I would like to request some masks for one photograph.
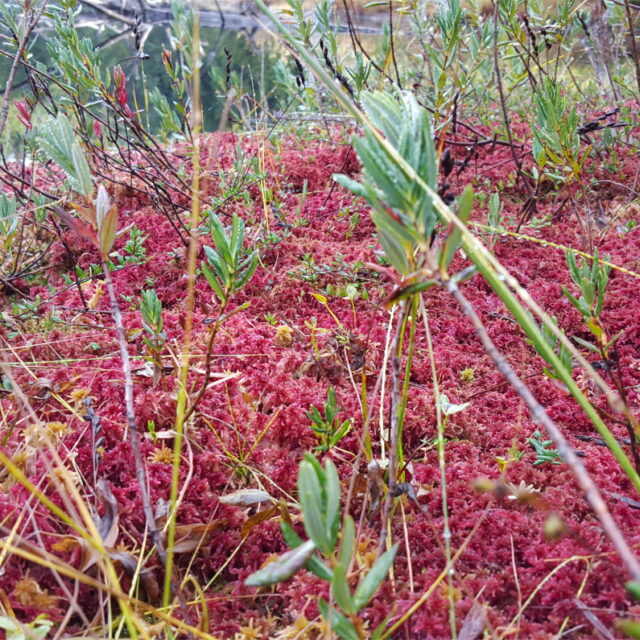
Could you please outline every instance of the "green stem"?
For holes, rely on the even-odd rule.
[[[403,336],[410,313],[411,319],[409,341],[404,376],[401,400],[398,412],[398,435],[397,468],[399,472],[404,468],[403,443],[403,428],[407,405],[411,371],[415,350],[415,338],[417,323],[417,312],[420,298],[417,295],[412,297],[407,308],[408,312],[405,317],[402,330]],[[401,357],[402,351],[402,343],[401,341],[398,357]]]
[[[193,171],[191,201],[190,238],[189,239],[187,273],[187,286],[184,342],[181,355],[178,396],[177,401],[174,445],[170,493],[169,515],[166,532],[166,558],[162,607],[167,608],[170,603],[172,592],[172,578],[174,558],[175,531],[178,501],[181,455],[187,412],[187,375],[189,368],[193,315],[195,300],[195,287],[198,240],[197,234],[200,218],[200,132],[202,121],[200,97],[200,66],[199,62],[200,40],[200,29],[198,0],[195,0],[193,27],[194,55],[194,66],[192,96],[192,125],[193,135],[192,158]]]

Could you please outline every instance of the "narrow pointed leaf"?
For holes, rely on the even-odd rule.
[[[398,547],[397,542],[392,548],[380,556],[372,568],[361,581],[357,588],[353,597],[354,602],[357,612],[367,605],[386,576],[393,563]]]
[[[299,570],[304,567],[308,559],[315,550],[315,544],[310,540],[298,547],[282,555],[278,559],[251,575],[245,581],[245,585],[250,586],[261,587],[281,582],[290,578]]]
[[[355,524],[353,519],[350,515],[346,515],[344,521],[341,534],[341,539],[338,560],[340,565],[346,568],[349,566],[355,547]]]
[[[312,465],[309,461],[305,460],[300,464],[298,486],[299,484],[299,496],[303,511],[304,525],[306,533],[314,542],[321,551],[327,555],[331,555],[331,547],[326,533],[324,515],[321,502],[322,490],[315,471]]]
[[[318,607],[323,617],[328,621],[331,628],[338,636],[344,640],[360,640],[360,636],[358,635],[357,631],[351,622],[347,618],[334,608],[330,608],[328,602],[323,598],[318,598]]]
[[[337,536],[339,521],[340,499],[340,483],[336,468],[333,462],[329,459],[326,463],[325,468],[325,472],[326,484],[325,488],[326,494],[326,509],[325,513],[326,523],[326,537],[331,548],[335,547]]]
[[[449,233],[441,254],[440,265],[441,269],[446,270],[449,266],[460,243],[461,236],[461,232],[457,226],[454,226]],[[466,186],[458,201],[458,216],[461,221],[466,224],[470,216],[472,209],[474,195],[473,190],[470,186]]]
[[[336,603],[343,611],[350,615],[356,613],[354,602],[351,595],[346,575],[345,568],[339,564],[333,568],[333,576],[331,584],[332,593]]]

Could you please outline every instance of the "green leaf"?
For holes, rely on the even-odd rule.
[[[300,545],[296,548],[282,555],[276,560],[258,571],[250,575],[245,581],[245,585],[258,587],[265,586],[281,582],[290,578],[300,569],[305,566],[309,558],[316,548],[312,540],[308,540]]]
[[[305,531],[309,537],[324,554],[328,556],[332,553],[332,547],[326,534],[325,523],[325,516],[321,499],[323,491],[314,467],[310,461],[304,459],[300,464],[298,481],[299,497],[303,513]]]
[[[328,621],[331,628],[338,636],[344,640],[361,640],[353,624],[343,615],[334,608],[330,608],[328,602],[321,596],[318,600],[318,607],[323,617]]]
[[[441,269],[446,270],[449,266],[460,243],[461,232],[455,225],[448,235],[440,256],[440,265]],[[458,217],[462,222],[466,224],[471,214],[472,210],[474,196],[473,189],[468,185],[462,193],[458,201]]]
[[[379,557],[375,564],[367,574],[361,581],[357,588],[353,597],[354,602],[357,612],[367,605],[386,576],[393,563],[398,547],[398,542],[393,547]]]
[[[619,619],[615,621],[615,627],[618,631],[622,632],[625,636],[636,639],[640,639],[640,622],[632,619]]]
[[[573,296],[566,287],[562,286],[562,291],[563,293],[574,307],[583,315],[584,306],[580,302],[580,301]]]
[[[634,600],[640,600],[640,582],[634,581],[628,581],[625,585],[627,592],[631,595]]]
[[[444,394],[440,394],[440,403],[441,409],[446,416],[452,415],[458,412],[462,411],[468,407],[470,403],[468,402],[456,405],[449,402],[448,397]]]
[[[218,253],[222,258],[221,262],[229,264],[233,264],[233,259],[230,251],[229,240],[223,225],[218,216],[213,213],[210,213],[211,227],[211,235]]]
[[[353,519],[348,513],[345,517],[341,533],[341,537],[338,560],[339,564],[346,569],[350,564],[355,547],[355,524]]]
[[[351,429],[353,423],[350,419],[346,419],[342,424],[338,430],[334,433],[331,439],[331,446],[334,446],[344,438]]]
[[[332,581],[333,572],[315,555],[311,555],[305,564],[305,568],[318,577],[326,581]],[[303,544],[303,540],[299,537],[288,523],[284,519],[281,523],[281,529],[286,543],[292,548],[296,548]]]
[[[73,190],[90,200],[93,192],[93,186],[89,166],[77,140],[71,124],[63,113],[59,113],[56,118],[51,117],[37,128],[37,137],[39,145],[46,155],[58,165],[65,173]]]
[[[622,329],[609,340],[605,346],[604,349],[606,351],[610,349],[624,333],[625,329]]]
[[[339,522],[340,498],[340,484],[338,474],[334,463],[328,458],[325,464],[325,477],[326,509],[325,513],[326,523],[326,537],[332,550],[336,544]]]
[[[218,280],[214,273],[207,264],[204,260],[202,263],[202,269],[206,279],[208,283],[212,289],[218,297],[221,303],[226,302],[227,297]]]
[[[356,613],[356,609],[350,591],[346,575],[346,570],[341,564],[337,564],[333,570],[333,576],[331,584],[332,593],[336,603],[342,610],[350,615]]]

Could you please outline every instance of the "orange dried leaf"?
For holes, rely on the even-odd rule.
[[[217,529],[227,524],[227,518],[221,518],[207,524],[199,523],[184,525],[179,525],[175,527],[175,541],[173,549],[174,553],[186,553],[191,552],[204,543],[208,537],[214,533]]]
[[[273,506],[259,511],[247,519],[243,524],[240,531],[241,535],[243,538],[249,535],[255,526],[265,521],[270,519],[279,513],[279,509],[277,506]]]

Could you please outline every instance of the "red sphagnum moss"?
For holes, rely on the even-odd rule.
[[[372,390],[382,362],[389,316],[377,306],[391,286],[370,270],[361,272],[370,300],[355,300],[355,316],[349,300],[330,296],[329,305],[342,327],[310,293],[347,284],[333,260],[374,262],[377,245],[367,209],[330,181],[334,172],[357,174],[358,164],[345,135],[332,142],[287,140],[265,150],[266,184],[278,195],[284,218],[289,221],[299,205],[307,224],[286,230],[273,216],[268,222],[282,240],[263,249],[256,274],[233,304],[252,303],[226,323],[214,347],[213,370],[229,379],[206,391],[187,439],[181,473],[185,488],[178,524],[221,522],[213,537],[206,538],[192,563],[191,553],[177,555],[177,572],[187,570],[206,588],[210,632],[226,639],[252,624],[265,639],[301,619],[312,620],[317,615],[316,598],[327,586],[305,571],[271,591],[244,587],[243,579],[286,548],[275,519],[258,524],[244,539],[240,528],[252,511],[221,504],[218,497],[259,480],[275,498],[295,495],[296,471],[303,452],[318,444],[305,415],[312,405],[322,407],[330,384],[355,426],[333,458],[344,481],[366,468],[351,468],[363,416],[337,338],[339,329],[353,351],[365,346]],[[440,386],[453,402],[470,401],[468,409],[451,417],[446,429],[447,490],[454,550],[464,543],[481,515],[486,515],[455,568],[456,614],[461,621],[477,599],[486,606],[489,623],[496,629],[517,629],[521,638],[553,638],[568,616],[570,626],[585,623],[575,603],[576,596],[607,625],[631,606],[624,589],[624,572],[566,464],[533,466],[535,456],[525,440],[537,429],[517,395],[504,384],[462,312],[443,290],[425,294]],[[108,482],[118,503],[121,548],[133,550],[143,541],[145,523],[125,426],[122,371],[115,334],[99,279],[88,283],[83,294],[94,302],[93,313],[84,313],[76,287],[67,287],[62,276],[68,265],[68,250],[58,241],[53,248],[48,287],[31,287],[30,294],[47,300],[40,312],[54,312],[70,325],[18,335],[6,359],[27,364],[12,370],[42,421],[67,425],[56,438],[57,449],[91,501],[92,443],[80,400],[88,394],[105,430],[100,473]],[[402,614],[441,572],[445,559],[428,519],[441,534],[442,516],[431,371],[424,332],[418,331],[404,435],[404,449],[427,516],[408,501],[404,507],[411,557],[402,543],[394,567],[394,580],[380,589],[364,615],[371,630],[391,612]],[[640,544],[640,515],[632,488],[606,448],[575,438],[594,433],[568,394],[541,373],[543,366],[497,297],[478,275],[462,288],[487,325],[491,337],[564,431],[607,498],[614,516],[632,545]],[[121,226],[135,224],[144,234],[147,262],[113,272],[133,356],[144,353],[141,319],[132,302],[151,281],[163,305],[167,343],[174,354],[183,340],[186,284],[184,251],[170,224],[142,195],[122,189],[117,195]],[[577,313],[559,292],[570,280],[562,250],[511,237],[498,238],[495,254],[548,313],[556,316],[568,335],[589,338]],[[153,505],[169,497],[171,467],[160,448],[170,446],[175,414],[175,370],[157,384],[135,372],[135,416],[143,433],[153,423],[158,440],[146,436],[143,443]],[[639,407],[640,349],[636,277],[613,271],[602,317],[611,335],[625,329],[617,347],[622,375],[632,408]],[[68,531],[20,486],[5,478],[5,489],[0,495],[0,518],[6,531],[22,516],[21,535],[80,570],[84,559],[79,545],[59,545]],[[68,594],[50,572],[12,556],[3,561],[2,589],[18,617],[31,621],[39,612],[60,620]],[[54,502],[66,507],[47,477],[44,461],[10,398],[2,398],[2,409],[17,425],[1,447]],[[487,195],[512,178],[509,148],[485,146],[452,185],[455,193],[468,183]],[[223,134],[206,137],[202,146],[203,201],[217,193],[216,172],[230,168],[237,143],[251,156],[263,143],[256,138]],[[525,231],[545,242],[581,247],[580,213],[559,208],[563,195],[550,193],[539,198],[537,217],[557,213],[549,225]],[[525,455],[507,465],[505,481],[530,485],[539,491],[545,508],[475,493],[472,483],[479,477],[500,478],[497,457],[506,457],[514,442]],[[406,638],[449,638],[448,593],[444,585],[406,622]],[[640,226],[621,236],[613,226],[600,243],[600,251],[621,267],[638,271]],[[249,188],[253,203],[229,201],[219,212],[225,221],[238,212],[247,222],[247,235],[253,239],[265,215],[259,185]],[[195,352],[202,353],[206,339],[205,319],[215,313],[215,302],[203,278],[198,278],[195,311]],[[67,231],[62,238],[83,269],[99,260],[89,244]],[[557,542],[546,542],[541,531],[549,510],[566,520],[570,533]],[[362,559],[376,547],[379,513],[364,518]],[[89,621],[102,605],[94,590],[80,586],[78,602]],[[515,189],[503,185],[504,217],[516,219],[521,205]],[[638,160],[631,155],[621,158],[617,182],[634,179]],[[593,195],[604,203],[623,201],[611,184]],[[266,314],[292,329],[280,342]],[[198,386],[203,367],[195,360],[189,383]],[[585,383],[592,402],[604,409],[604,400]],[[359,493],[351,504],[357,520],[364,497]],[[477,204],[472,220],[485,221],[486,209]],[[401,518],[394,518],[394,539],[402,540]],[[315,353],[308,322],[317,319]],[[37,170],[37,182],[50,182],[50,172]],[[148,566],[161,579],[159,560],[152,558]],[[519,608],[536,589],[537,594],[518,618]],[[29,592],[27,578],[35,579],[41,590]],[[613,422],[615,436],[626,437],[626,430]],[[305,266],[304,256],[311,256],[318,270]],[[356,227],[349,227],[353,213],[361,215]],[[378,423],[372,421],[374,442],[378,442]],[[77,410],[72,415],[60,398]]]

